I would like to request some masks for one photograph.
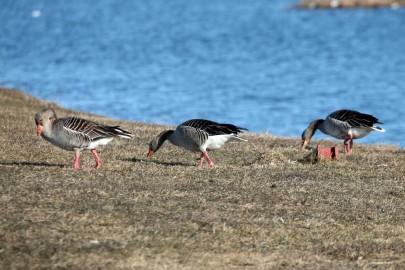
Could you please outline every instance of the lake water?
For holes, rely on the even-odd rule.
[[[372,114],[384,122],[385,133],[373,133],[357,142],[370,143],[387,143],[405,146],[405,9],[297,10],[289,8],[295,1],[234,0],[199,1],[195,0],[155,0],[121,1],[115,0],[77,1],[38,0],[34,1],[4,0],[0,5],[0,85],[19,88],[36,97],[56,102],[68,108],[100,114],[118,119],[175,125],[192,118],[203,118],[236,124],[256,133],[267,132],[276,135],[299,137],[310,121],[320,118],[337,109],[348,108]],[[325,138],[319,131],[314,138]]]

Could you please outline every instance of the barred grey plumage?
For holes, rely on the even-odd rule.
[[[79,169],[79,163],[80,151],[87,149],[87,150],[91,150],[96,161],[96,168],[100,168],[101,162],[96,151],[96,147],[100,145],[105,145],[111,141],[114,137],[121,137],[130,139],[133,135],[129,132],[122,129],[117,126],[109,126],[101,124],[88,120],[76,117],[71,117],[57,118],[56,114],[53,109],[45,108],[36,114],[35,119],[37,127],[37,135],[42,137],[53,144],[63,149],[71,151],[75,151],[75,160],[74,167]]]
[[[174,130],[166,130],[157,135],[149,144],[149,151],[147,155],[149,157],[160,148],[165,141],[168,140],[173,144],[191,151],[201,152],[200,161],[200,165],[202,165],[205,157],[211,167],[215,165],[208,155],[207,150],[217,149],[223,146],[227,141],[231,140],[246,141],[238,136],[239,133],[247,129],[230,124],[221,124],[209,120],[199,119],[192,119],[181,124]]]
[[[384,124],[372,115],[362,113],[352,110],[343,109],[333,112],[327,116],[325,120],[319,119],[311,122],[302,134],[302,147],[304,149],[318,128],[322,132],[335,138],[344,140],[344,147],[345,153],[350,154],[352,151],[353,143],[353,139],[361,138],[367,135],[373,130],[381,132],[386,131],[380,127],[376,126],[377,123]]]

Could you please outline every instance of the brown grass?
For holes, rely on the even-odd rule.
[[[116,140],[98,151],[103,162],[101,170],[95,170],[91,153],[87,152],[82,155],[81,170],[73,170],[73,153],[62,150],[37,137],[35,133],[34,114],[48,104],[18,91],[0,89],[1,158],[0,165],[0,269],[41,269],[45,268],[74,269],[293,269],[401,268],[405,263],[405,203],[404,150],[394,146],[385,145],[377,146],[355,144],[353,156],[340,155],[336,161],[322,161],[314,164],[299,162],[305,155],[298,147],[298,138],[284,138],[261,134],[246,134],[249,143],[232,143],[211,154],[218,166],[214,169],[196,167],[198,154],[179,149],[167,143],[150,159],[145,159],[148,141],[166,127],[130,122],[115,121],[98,116],[69,111],[52,104],[59,116],[74,114],[108,124],[117,124],[135,134],[134,140]],[[342,145],[333,140],[311,142],[325,146]]]

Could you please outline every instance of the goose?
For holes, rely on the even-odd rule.
[[[37,127],[36,132],[38,136],[40,136],[51,143],[63,149],[75,152],[74,166],[75,170],[79,168],[79,158],[82,150],[90,150],[94,157],[96,163],[95,168],[99,169],[101,165],[101,161],[96,151],[96,147],[107,144],[116,137],[128,138],[129,139],[133,137],[131,133],[122,129],[117,126],[109,126],[101,124],[88,120],[72,116],[61,118],[57,118],[55,111],[50,108],[44,108],[35,115],[35,122]]]
[[[376,126],[377,123],[382,124],[378,119],[371,115],[358,112],[358,111],[344,109],[333,112],[326,117],[326,119],[319,119],[311,122],[307,128],[302,132],[302,142],[301,146],[304,150],[311,138],[318,129],[324,133],[338,139],[344,139],[344,148],[345,154],[351,154],[353,146],[353,139],[361,138],[367,135],[372,131],[386,132],[383,128]]]
[[[214,167],[215,165],[213,161],[208,155],[207,150],[211,150],[221,148],[226,142],[234,140],[235,141],[248,141],[239,137],[238,133],[248,129],[229,124],[223,124],[208,120],[200,119],[191,119],[177,126],[175,130],[165,130],[160,133],[150,142],[147,157],[149,157],[161,147],[166,140],[168,140],[173,144],[191,151],[197,152],[201,152],[199,161],[199,165],[202,166],[204,162],[206,158],[210,167]]]

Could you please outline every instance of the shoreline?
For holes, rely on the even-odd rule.
[[[0,87],[0,91],[14,91],[19,96],[25,99],[30,99],[40,103],[44,104],[44,106],[48,106],[62,110],[68,114],[60,115],[61,117],[66,116],[73,115],[83,117],[90,117],[101,119],[106,119],[110,121],[119,122],[139,124],[150,126],[163,127],[174,127],[177,125],[161,124],[147,122],[143,122],[134,120],[125,120],[114,118],[108,116],[90,112],[76,110],[74,109],[65,108],[56,102],[52,101],[42,100],[35,97],[19,89]],[[268,132],[254,132],[248,131],[247,135],[248,134],[255,135],[269,135],[273,137],[296,140],[300,141],[300,136],[286,136],[273,134]],[[395,146],[393,147],[404,148],[399,144],[381,142],[383,143],[364,143],[355,140],[355,144],[372,145],[376,146],[380,145]],[[342,141],[328,136],[324,134],[324,138],[320,139],[312,139],[315,140],[323,140],[329,142],[330,144],[341,145]]]

